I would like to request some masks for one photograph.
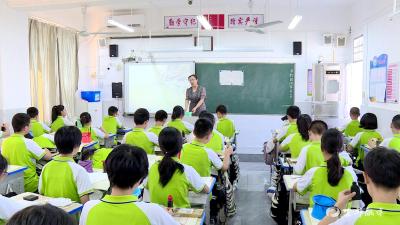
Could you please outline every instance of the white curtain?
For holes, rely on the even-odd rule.
[[[69,115],[73,115],[74,111],[74,94],[77,89],[78,69],[78,45],[76,32],[44,23],[31,19],[29,28],[30,32],[29,38],[30,50],[30,73],[32,105],[38,108],[40,113],[39,116],[40,120],[50,121],[51,115],[51,107],[58,104],[63,104],[66,108]]]

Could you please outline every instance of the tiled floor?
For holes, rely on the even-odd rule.
[[[262,162],[240,162],[241,175],[236,193],[237,213],[234,217],[229,220],[229,224],[234,225],[261,225],[270,224],[272,225],[277,224],[269,217],[270,202],[264,190],[265,181],[269,182],[269,168]]]

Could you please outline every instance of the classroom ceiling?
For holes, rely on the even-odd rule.
[[[40,10],[63,9],[79,7],[84,5],[91,6],[101,6],[113,9],[118,8],[131,8],[136,9],[159,8],[190,7],[212,7],[235,6],[247,6],[249,1],[250,0],[192,0],[192,5],[187,4],[189,0],[6,0],[9,6],[14,8],[26,10]],[[286,5],[290,7],[297,5],[300,7],[333,6],[350,6],[358,1],[364,1],[362,0],[251,0],[255,6],[268,4],[275,5]]]

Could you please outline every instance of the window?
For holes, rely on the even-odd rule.
[[[353,42],[353,62],[359,62],[363,61],[364,52],[363,47],[364,43],[364,39],[363,36],[358,36],[360,37],[355,38]]]

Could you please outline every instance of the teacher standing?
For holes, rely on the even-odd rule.
[[[193,112],[192,113],[193,116],[198,116],[202,111],[206,110],[205,100],[206,98],[206,89],[198,84],[198,77],[194,74],[193,74],[188,77],[188,81],[190,82],[191,87],[186,90],[185,111]]]

